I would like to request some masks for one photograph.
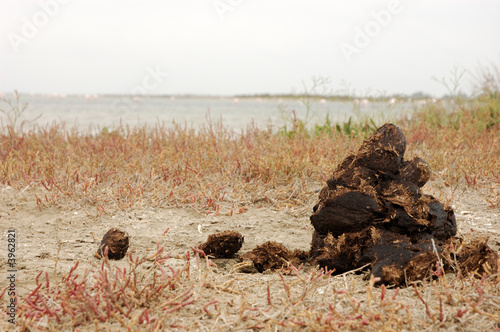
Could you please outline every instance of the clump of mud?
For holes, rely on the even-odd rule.
[[[209,235],[206,242],[200,245],[200,249],[203,250],[206,255],[210,255],[216,258],[232,258],[241,248],[244,241],[244,237],[238,232],[234,231],[226,231],[222,232]]]
[[[112,228],[104,235],[102,240],[96,253],[96,257],[100,259],[106,255],[104,253],[107,246],[108,249],[108,258],[110,259],[117,260],[121,259],[125,256],[129,246],[129,235],[125,232],[119,230],[115,228]]]
[[[401,130],[393,124],[386,124],[381,127],[369,138],[363,142],[357,153],[346,157],[338,166],[324,188],[319,192],[319,201],[314,207],[310,219],[315,231],[312,238],[310,254],[316,264],[341,273],[368,265],[371,269],[371,274],[381,278],[382,283],[399,285],[428,277],[435,266],[438,259],[448,262],[447,267],[461,270],[464,273],[496,273],[498,266],[498,255],[488,247],[484,239],[465,244],[455,237],[457,228],[454,212],[451,207],[445,206],[434,197],[423,193],[421,188],[429,180],[431,172],[428,164],[423,159],[416,157],[410,161],[404,160],[406,140]],[[456,248],[460,247],[461,252],[451,251],[451,247]]]
[[[241,256],[241,260],[247,260],[252,261],[256,269],[260,272],[267,270],[275,270],[287,267],[290,264],[297,266],[309,255],[305,252],[297,249],[293,251],[288,250],[283,244],[271,241],[268,241]]]

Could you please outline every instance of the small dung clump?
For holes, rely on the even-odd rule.
[[[312,238],[310,254],[315,263],[340,273],[370,265],[372,275],[381,279],[381,283],[400,285],[430,276],[438,258],[449,263],[455,258],[457,263],[450,263],[445,268],[458,268],[465,274],[472,273],[479,276],[482,272],[493,274],[497,272],[499,255],[488,247],[484,239],[464,244],[456,238],[457,226],[455,216],[451,207],[444,205],[431,195],[424,194],[421,189],[430,178],[431,173],[429,165],[422,158],[416,157],[409,161],[403,160],[407,142],[401,130],[395,125],[388,123],[376,130],[374,134],[363,142],[357,153],[347,156],[338,166],[319,194],[319,201],[314,207],[310,219],[315,231]],[[463,251],[451,252],[447,249],[453,243]],[[457,240],[461,245],[457,246]]]
[[[277,270],[286,267],[289,263],[295,266],[300,265],[301,261],[307,258],[308,254],[305,252],[297,249],[293,251],[288,250],[283,244],[272,241],[268,241],[241,256],[241,260],[247,260],[252,261],[256,269],[261,273],[267,270]]]
[[[483,274],[492,275],[498,273],[500,261],[499,255],[487,245],[488,237],[480,237],[466,242],[462,239],[458,238],[454,238],[450,241],[450,245],[446,246],[443,250],[450,266],[454,266],[455,268],[459,268],[462,275],[467,275],[471,274],[479,278],[483,277]]]
[[[117,260],[121,259],[125,256],[129,246],[129,235],[125,232],[119,230],[115,228],[112,228],[104,235],[102,240],[96,253],[96,257],[100,259],[104,257],[105,248],[108,247],[108,258],[110,259]]]
[[[213,256],[216,258],[232,258],[241,248],[244,241],[244,237],[238,232],[234,231],[225,231],[209,235],[205,243],[201,244],[199,248],[204,251],[205,254]]]

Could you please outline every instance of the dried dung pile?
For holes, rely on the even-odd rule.
[[[314,214],[309,218],[315,230],[311,241],[311,256],[317,264],[340,273],[358,268],[369,264],[373,275],[381,278],[382,283],[399,285],[409,281],[419,280],[429,276],[438,258],[448,262],[446,266],[460,269],[463,273],[472,272],[478,273],[485,272],[496,273],[498,266],[498,254],[489,249],[484,239],[466,244],[461,243],[461,253],[457,255],[456,251],[452,254],[450,248],[457,248],[457,226],[453,210],[449,206],[445,206],[432,196],[423,193],[421,187],[429,180],[431,172],[428,163],[417,157],[408,161],[403,159],[406,148],[405,136],[399,128],[392,124],[386,124],[381,127],[369,138],[363,142],[357,153],[346,157],[340,164],[319,194],[319,201],[313,208]]]
[[[232,258],[241,248],[244,241],[244,237],[238,232],[234,231],[225,231],[209,235],[207,240],[205,243],[201,244],[199,248],[204,251],[205,254],[213,256],[216,258]]]
[[[307,258],[307,253],[297,249],[293,251],[289,251],[283,244],[272,241],[268,241],[241,256],[241,260],[247,260],[252,261],[256,269],[260,272],[262,272],[269,269],[272,270],[280,269],[286,267],[289,263],[296,266],[300,265],[301,261]]]
[[[108,258],[110,259],[117,260],[121,259],[125,256],[129,246],[129,237],[128,233],[119,230],[115,228],[110,228],[107,232],[103,237],[100,244],[95,256],[100,259],[105,256],[105,249],[108,248]]]
[[[309,256],[308,252],[300,250],[289,251],[283,244],[271,241],[268,241],[258,246],[251,251],[244,254],[238,258],[242,261],[250,261],[252,266],[248,271],[257,272],[263,272],[266,270],[274,270],[284,268],[291,264],[297,266],[306,261]],[[245,238],[238,232],[234,231],[225,231],[209,235],[205,243],[201,244],[199,247],[205,254],[217,258],[233,258],[241,248]]]

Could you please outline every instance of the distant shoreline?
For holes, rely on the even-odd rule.
[[[409,95],[398,94],[385,96],[359,96],[337,95],[320,95],[292,94],[245,94],[223,95],[199,94],[148,94],[144,95],[140,94],[135,95],[131,94],[99,93],[80,94],[76,93],[38,93],[20,92],[21,96],[61,99],[69,97],[86,99],[93,98],[124,98],[176,99],[232,99],[236,98],[241,99],[259,99],[268,100],[279,99],[292,100],[304,98],[309,98],[315,100],[319,100],[323,99],[327,101],[354,101],[358,100],[379,101],[388,101],[393,100],[406,102],[416,100],[447,100],[455,98],[448,96],[436,97],[421,93],[416,93]],[[0,97],[10,97],[14,96],[14,92],[0,92]],[[465,99],[470,99],[465,96],[462,97]]]

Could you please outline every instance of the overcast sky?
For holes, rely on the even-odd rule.
[[[341,80],[348,82],[361,94],[369,90],[409,94],[420,90],[438,96],[448,91],[430,77],[448,77],[455,66],[474,72],[480,64],[500,63],[500,1],[462,0],[341,1],[247,0],[78,1],[46,0],[36,1],[1,0],[0,8],[0,91],[9,92],[15,89],[25,93],[91,93],[208,94],[221,95],[267,93],[289,93],[314,76],[330,77],[333,90],[341,89]],[[463,80],[463,91],[469,92],[468,75]]]

